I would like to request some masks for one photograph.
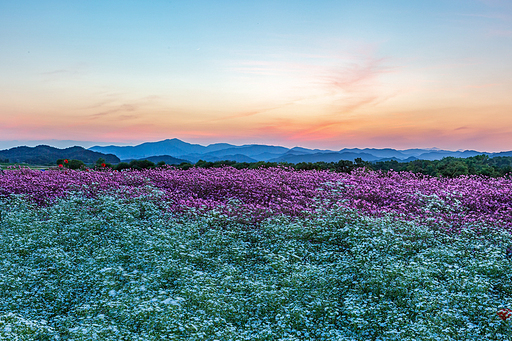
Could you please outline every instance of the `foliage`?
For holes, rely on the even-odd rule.
[[[113,165],[109,163],[108,164],[104,158],[99,158],[95,163],[95,164],[94,168],[97,170],[108,170],[113,169]]]
[[[154,162],[146,160],[131,160],[130,163],[124,162],[122,162],[118,164],[114,167],[114,169],[119,171],[127,169],[139,170],[146,169],[152,169],[158,167],[163,167],[167,164],[163,161],[161,161],[156,164],[156,166]]]
[[[57,165],[62,165],[64,169],[65,168],[77,170],[78,169],[85,169],[86,167],[85,163],[79,160],[71,159],[73,160],[63,159],[58,159],[56,162]]]
[[[251,163],[226,160],[222,161],[208,161],[200,160],[194,164],[183,162],[178,165],[172,166],[178,169],[187,170],[193,167],[202,168],[220,168],[228,166],[237,169],[253,169],[282,167],[297,170],[316,170],[321,171],[326,170],[339,173],[350,173],[357,169],[363,168],[367,170],[395,171],[400,172],[404,171],[439,177],[454,178],[463,175],[480,175],[492,177],[502,177],[512,172],[512,157],[490,157],[486,155],[479,155],[473,157],[463,158],[447,157],[440,160],[416,160],[408,162],[400,162],[396,160],[371,162],[363,161],[360,157],[353,161],[343,160],[336,162],[301,162],[296,164],[281,162],[282,163],[261,161]],[[114,166],[101,158],[95,163],[95,168],[100,169],[106,167],[120,171],[126,169],[140,170],[166,166],[165,161],[160,161],[156,164],[148,160],[133,160],[129,163],[125,162],[118,163]],[[80,164],[73,169],[83,168],[81,161],[71,160]],[[63,159],[59,159],[56,164],[62,164]]]
[[[130,164],[126,162],[122,162],[118,163],[115,167],[115,170],[120,171],[127,169],[130,169]]]
[[[463,158],[447,157],[440,160],[428,161],[430,160],[419,160],[403,163],[396,161],[380,161],[376,162],[372,165],[372,169],[377,170],[411,171],[412,172],[433,176],[456,177],[462,175],[481,175],[493,177],[500,177],[512,172],[512,157],[495,157],[491,158],[486,155],[478,155],[473,157]]]
[[[249,169],[281,167],[291,168],[297,170],[326,170],[337,172],[349,173],[359,168],[387,171],[393,170],[398,172],[405,171],[439,177],[448,177],[453,178],[462,175],[481,175],[493,177],[502,177],[512,172],[512,157],[495,157],[491,158],[485,154],[471,157],[465,158],[446,157],[440,160],[416,160],[408,162],[400,162],[396,160],[369,162],[358,158],[353,161],[345,160],[341,160],[337,162],[301,162],[296,164],[290,163],[265,162],[261,161],[253,163],[229,161],[218,161],[212,162],[200,160],[193,165],[189,163],[183,163],[175,167],[186,170],[194,166],[200,168],[217,168],[226,166],[230,166],[237,169]]]
[[[130,168],[133,169],[137,170],[154,168],[155,167],[155,163],[152,162],[147,160],[131,160],[129,164]]]
[[[260,161],[251,163],[245,162],[239,162],[227,160],[221,161],[208,161],[200,160],[194,164],[186,163],[182,163],[176,166],[176,168],[186,170],[192,167],[205,168],[220,168],[228,166],[238,169],[247,169],[270,168],[283,167],[298,170],[329,170],[337,172],[342,172],[349,173],[355,169],[365,167],[372,170],[372,164],[369,162],[364,162],[361,158],[357,158],[354,162],[346,160],[341,160],[337,162],[317,162],[313,163],[309,162],[301,162],[296,164],[283,162],[278,163],[276,162],[268,162]]]

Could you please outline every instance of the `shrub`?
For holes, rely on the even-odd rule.
[[[126,162],[121,162],[119,163],[115,166],[115,170],[122,171],[120,170],[128,169],[130,168],[130,164]]]
[[[148,169],[156,167],[154,166],[156,165],[152,162],[147,160],[131,160],[129,164],[130,168],[138,170],[144,169]]]

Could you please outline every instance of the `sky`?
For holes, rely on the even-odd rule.
[[[0,0],[0,141],[67,140],[125,145],[174,138],[193,143],[267,144],[338,150],[344,148],[414,148],[471,149],[490,152],[512,150],[512,0],[344,1],[319,0],[313,1],[290,0],[226,1],[56,0],[14,1]]]

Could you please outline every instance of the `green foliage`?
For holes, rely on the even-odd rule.
[[[64,168],[77,170],[78,169],[85,169],[86,167],[85,163],[83,161],[72,159],[73,160],[63,159],[58,159],[56,162],[57,165],[62,165]]]
[[[286,167],[298,170],[329,170],[339,172],[350,172],[355,169],[363,167],[370,169],[372,169],[372,164],[359,158],[354,162],[346,160],[341,160],[338,162],[317,162],[313,163],[309,162],[303,162],[295,164],[292,163],[280,162],[281,163],[260,161],[251,163],[245,162],[239,162],[226,160],[222,161],[208,161],[200,160],[194,164],[187,163],[183,163],[174,167],[181,169],[188,169],[194,166],[200,168],[216,168],[228,166],[238,169],[255,169],[259,168]]]
[[[382,170],[387,171],[391,169],[395,171],[410,171],[416,173],[420,173],[433,176],[454,177],[462,175],[481,175],[493,177],[502,177],[512,172],[512,157],[495,157],[491,158],[486,155],[478,155],[473,157],[463,158],[447,157],[440,160],[417,160],[405,163],[401,163],[396,161],[379,161],[372,164],[373,170]]]
[[[181,164],[177,166],[177,168],[185,170],[192,168],[194,165],[190,163],[186,162],[182,162]]]
[[[86,167],[85,163],[79,160],[77,160],[73,159],[69,161],[68,164],[67,163],[69,169],[82,169],[86,168]]]
[[[368,162],[358,158],[353,161],[343,160],[336,162],[303,162],[295,164],[289,163],[266,162],[262,161],[250,163],[226,160],[222,161],[208,161],[200,160],[194,164],[184,162],[173,167],[186,170],[192,167],[205,168],[216,168],[229,166],[238,169],[251,169],[277,167],[286,167],[298,170],[326,170],[337,172],[349,173],[358,168],[364,168],[369,170],[396,171],[408,171],[432,176],[455,177],[462,175],[482,175],[492,177],[502,177],[512,172],[512,157],[497,157],[491,158],[485,154],[472,157],[464,158],[447,157],[440,160],[416,160],[408,162],[399,162],[395,160],[386,161]],[[101,158],[95,162],[96,169],[109,168],[118,170],[129,169],[148,169],[165,166],[165,162],[161,161],[156,164],[147,160],[133,160],[128,163],[124,162],[118,163],[115,167]],[[71,169],[79,169],[85,167],[84,162],[77,160],[71,160],[68,164],[64,164],[64,159],[59,159],[56,163]],[[105,162],[105,167],[101,166]]]
[[[122,171],[120,170],[128,169],[130,168],[130,164],[126,162],[121,162],[119,163],[115,166],[115,170]]]
[[[135,169],[137,170],[154,168],[155,166],[156,165],[152,162],[147,160],[132,160],[131,162],[130,160],[129,166],[131,169]]]
[[[464,162],[462,160],[451,157],[447,157],[442,159],[438,164],[437,168],[440,175],[444,177],[456,177],[462,175],[468,175],[468,165]]]
[[[408,162],[398,162],[397,160],[370,162],[364,161],[359,157],[353,161],[345,160],[341,160],[337,162],[303,162],[295,164],[287,163],[266,162],[262,161],[252,163],[229,161],[218,161],[212,162],[200,160],[194,165],[187,163],[180,164],[175,168],[184,169],[188,169],[193,166],[201,168],[211,168],[229,166],[239,169],[251,169],[277,167],[279,166],[291,168],[298,170],[327,170],[337,172],[349,173],[358,168],[364,168],[370,170],[394,171],[398,172],[403,171],[408,171],[416,173],[421,173],[426,175],[448,177],[457,177],[461,175],[483,175],[493,177],[500,177],[512,172],[512,157],[498,157],[490,158],[486,155],[479,155],[474,157],[464,158],[447,157],[440,160],[416,160]]]
[[[99,158],[95,163],[95,168],[99,170],[104,169],[112,169],[114,168],[112,164],[106,162],[104,158]]]

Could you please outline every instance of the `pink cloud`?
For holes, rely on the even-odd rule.
[[[359,61],[350,63],[349,65],[342,67],[335,67],[326,69],[320,77],[320,84],[324,85],[328,90],[336,92],[349,92],[359,90],[365,90],[375,85],[378,77],[382,74],[392,72],[393,69],[384,65],[385,58],[368,57]]]
[[[260,60],[254,59],[236,63],[240,66],[230,68],[230,70],[243,74],[253,74],[282,77],[284,79],[296,80],[294,84],[290,81],[290,93],[304,93],[300,95],[296,95],[286,102],[276,103],[270,103],[260,108],[243,111],[236,114],[222,117],[211,121],[241,118],[267,113],[273,110],[280,109],[287,107],[299,106],[309,101],[322,100],[328,108],[327,114],[337,114],[350,112],[367,104],[380,102],[389,96],[380,94],[375,88],[380,85],[379,78],[383,74],[397,71],[385,64],[389,59],[375,56],[375,46],[365,46],[356,54],[342,53],[338,55],[309,55],[309,59],[302,62],[291,62]],[[383,99],[379,99],[380,95]]]

